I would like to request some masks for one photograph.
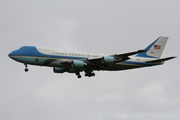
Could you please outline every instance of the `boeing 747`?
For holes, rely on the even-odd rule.
[[[94,70],[95,71],[103,70],[106,71],[115,71],[131,69],[160,65],[161,65],[166,61],[175,58],[175,57],[160,58],[165,46],[168,39],[168,37],[161,36],[143,50],[137,50],[137,51],[120,54],[94,54],[84,53],[64,52],[60,51],[51,49],[44,48],[32,46],[24,46],[19,49],[14,51],[9,54],[9,57],[18,62],[24,63],[25,67],[25,72],[29,71],[28,70],[28,65],[45,66],[52,67],[55,74],[56,73],[62,73],[66,72],[71,73],[75,73],[79,79],[80,78],[81,78],[80,72],[85,72],[85,76],[92,77],[90,76],[95,76]]]

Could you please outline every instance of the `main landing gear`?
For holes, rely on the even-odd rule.
[[[95,73],[91,70],[85,70],[84,73],[85,71],[85,76],[88,77],[95,76]],[[83,77],[80,75],[80,72],[76,72],[77,77],[79,78]]]
[[[76,72],[77,77],[80,78],[81,78],[80,72]]]
[[[28,68],[27,64],[23,64],[25,65],[25,70],[23,71],[28,72],[29,69]]]
[[[95,73],[91,70],[85,70],[85,76],[92,77],[90,76],[95,76]]]

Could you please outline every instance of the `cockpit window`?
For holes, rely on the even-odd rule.
[[[25,49],[25,47],[21,47],[20,49]]]

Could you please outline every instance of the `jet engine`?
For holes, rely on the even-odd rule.
[[[114,63],[115,60],[114,57],[108,56],[104,56],[102,59],[102,63],[105,63],[110,64]]]
[[[55,67],[53,69],[54,73],[63,73],[67,71],[63,68]]]
[[[78,68],[83,68],[84,66],[84,62],[82,61],[77,60],[73,60],[71,65],[73,66],[71,67]]]

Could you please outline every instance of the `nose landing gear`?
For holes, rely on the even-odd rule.
[[[26,66],[25,67],[24,71],[27,72],[29,71],[27,64],[23,64]]]
[[[29,69],[27,68],[25,68],[25,72],[28,72]]]

